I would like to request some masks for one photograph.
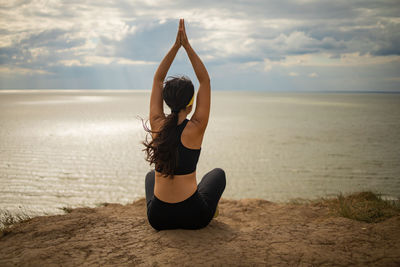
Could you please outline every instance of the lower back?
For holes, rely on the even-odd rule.
[[[159,199],[165,202],[171,203],[175,203],[183,201],[193,195],[197,189],[196,172],[188,174],[182,175],[175,175],[172,179],[169,177],[163,177],[160,173],[156,171],[155,178],[154,195]]]

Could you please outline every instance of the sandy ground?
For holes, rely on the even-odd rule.
[[[328,208],[318,204],[301,205],[291,204],[279,204],[257,199],[231,200],[222,199],[220,203],[220,215],[205,228],[200,230],[174,230],[157,232],[148,224],[145,212],[145,201],[143,199],[128,205],[110,204],[106,207],[76,209],[65,215],[38,217],[14,226],[10,232],[6,232],[0,239],[0,266],[12,266],[16,265],[43,266],[59,265],[68,266],[94,265],[99,266],[113,265],[124,266],[140,265],[147,266],[181,265],[192,266],[202,265],[281,266],[350,266],[400,266],[400,216],[393,217],[383,222],[370,224],[330,215]]]

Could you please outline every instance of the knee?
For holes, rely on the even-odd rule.
[[[147,182],[153,179],[155,179],[155,172],[156,171],[152,170],[148,172],[145,177],[145,182]]]
[[[225,171],[221,168],[214,168],[213,172],[215,172],[217,177],[219,178],[219,181],[224,188],[226,184],[226,176]]]

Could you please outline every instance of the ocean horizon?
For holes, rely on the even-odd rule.
[[[367,94],[400,94],[400,90],[389,90],[385,91],[379,90],[278,90],[280,89],[275,90],[271,89],[267,90],[262,89],[254,90],[248,89],[244,90],[240,89],[212,89],[213,92],[241,92],[272,93],[319,93],[323,94],[327,93],[352,94],[356,93]],[[30,92],[45,92],[80,91],[88,91],[111,92],[126,92],[124,91],[133,92],[146,92],[150,93],[152,89],[100,89],[94,88],[92,89],[88,88],[84,89],[72,88],[57,89],[53,88],[43,89],[10,89],[0,88],[0,93],[7,93]]]

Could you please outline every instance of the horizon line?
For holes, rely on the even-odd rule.
[[[221,89],[212,89],[212,91],[225,92],[243,92],[266,93],[356,93],[387,94],[400,94],[400,90],[396,91],[391,91],[387,90],[383,91],[375,90],[284,90],[286,89],[280,90],[274,90],[270,89],[266,90],[250,89],[251,90],[236,89],[238,90],[233,89],[229,90]],[[78,92],[80,91],[85,92],[89,91],[112,92],[129,92],[146,93],[150,93],[152,89],[81,89],[77,89],[73,88],[67,89],[57,89],[51,88],[53,89],[0,89],[0,93],[20,93],[24,92],[28,93],[43,92]]]

